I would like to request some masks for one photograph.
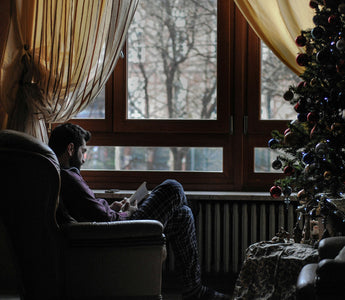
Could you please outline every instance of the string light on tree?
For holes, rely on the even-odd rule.
[[[285,203],[290,203],[290,195],[295,192],[301,206],[298,210],[310,215],[316,211],[330,211],[323,207],[327,205],[324,201],[326,195],[333,197],[340,197],[345,190],[345,51],[345,0],[310,0],[309,5],[315,12],[313,19],[314,27],[302,30],[295,40],[296,45],[304,49],[304,51],[296,54],[296,63],[304,68],[304,72],[300,75],[301,81],[296,85],[290,86],[283,96],[284,101],[289,102],[296,112],[296,119],[289,123],[286,129],[283,133],[276,130],[272,130],[272,138],[268,144],[271,149],[278,150],[280,154],[272,163],[272,168],[276,170],[282,170],[284,174],[283,178],[276,180],[270,190],[272,197],[277,198],[283,194]]]

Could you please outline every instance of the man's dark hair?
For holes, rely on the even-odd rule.
[[[65,123],[58,126],[53,130],[49,139],[49,147],[54,151],[57,156],[59,156],[64,153],[67,147],[71,143],[73,143],[77,150],[83,143],[83,139],[87,143],[91,137],[91,133],[78,125],[73,124],[69,123]]]

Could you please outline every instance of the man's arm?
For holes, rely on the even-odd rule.
[[[100,222],[121,220],[126,219],[126,215],[121,213],[116,212],[113,210],[105,199],[96,198],[92,191],[79,173],[77,169],[72,168],[67,170],[61,170],[61,198],[70,215],[78,221]]]

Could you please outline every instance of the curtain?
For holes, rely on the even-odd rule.
[[[298,53],[304,52],[304,48],[299,48],[295,43],[295,38],[299,35],[301,31],[315,27],[312,20],[315,12],[309,5],[310,0],[234,0],[238,7],[260,39],[292,70],[299,75],[303,72],[304,68],[297,65],[295,60]]]
[[[71,118],[86,107],[97,95],[103,87],[113,70],[125,41],[127,31],[139,0],[85,0],[81,1],[69,0],[1,0],[0,9],[0,39],[1,54],[0,85],[0,126],[26,132],[47,142],[47,136],[45,124],[55,122],[64,122]]]

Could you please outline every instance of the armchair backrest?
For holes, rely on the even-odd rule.
[[[0,164],[1,168],[0,193],[0,217],[12,248],[14,256],[17,260],[17,264],[22,284],[22,291],[25,299],[53,299],[58,296],[57,286],[59,269],[58,263],[59,249],[59,232],[55,217],[57,208],[60,185],[60,178],[58,161],[54,153],[49,147],[38,140],[26,134],[10,130],[2,130],[0,134]]]

